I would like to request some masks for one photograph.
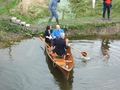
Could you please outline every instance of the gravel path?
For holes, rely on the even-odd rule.
[[[120,22],[120,17],[111,18],[109,21],[108,19],[102,20],[102,18],[98,18],[94,17],[92,18],[83,18],[79,19],[71,20],[60,21],[60,25],[68,24],[72,24],[75,23],[73,24],[80,23],[115,23]],[[43,24],[39,25],[31,24],[29,28],[31,30],[36,30],[34,31],[39,30],[37,31],[45,30],[45,29],[48,24]],[[6,16],[2,16],[2,18],[6,18],[10,19],[11,17]],[[51,23],[53,27],[54,25],[55,27],[56,23]]]
[[[109,20],[108,19],[102,20],[102,18],[85,18],[72,20],[68,20],[60,22],[61,25],[66,24],[71,24],[75,23],[73,24],[78,23],[104,23],[102,22],[109,23],[115,23],[120,22],[120,18],[116,17],[117,18],[113,18]],[[48,24],[42,24],[40,25],[31,25],[29,28],[29,29],[34,30],[45,30],[45,29],[47,25]],[[54,25],[55,25],[55,23],[51,24]]]

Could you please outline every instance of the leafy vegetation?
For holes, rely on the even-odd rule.
[[[40,32],[36,31],[34,31],[30,30],[25,27],[14,24],[10,22],[10,20],[1,19],[0,22],[0,42],[10,40],[12,38],[17,38],[27,36],[31,37],[35,35],[40,35]]]
[[[0,1],[1,4],[0,5],[1,5],[0,10],[0,15],[3,15],[14,16],[18,18],[23,21],[25,21],[29,23],[35,23],[35,21],[36,21],[40,18],[47,17],[48,15],[48,8],[43,7],[38,5],[39,4],[33,4],[30,6],[29,7],[26,11],[24,6],[23,8],[21,4],[20,5],[21,1],[22,0],[8,0],[10,1],[6,0],[1,0],[3,1]]]
[[[27,11],[25,11],[23,6],[22,8],[20,4],[21,0],[0,0],[0,6],[1,4],[0,11],[0,16],[6,16],[4,15],[10,16],[14,16],[20,19],[20,20],[25,21],[28,23],[36,24],[36,23],[38,20],[49,16],[48,7],[43,7],[37,4],[33,4],[31,7],[30,5]],[[69,6],[72,11],[71,14],[72,12],[73,17],[71,16],[69,16],[73,18],[67,18],[69,19],[73,19],[78,20],[79,18],[83,18],[83,20],[87,19],[89,21],[90,18],[95,17],[101,17],[102,13],[102,7],[103,9],[102,0],[96,0],[96,5],[94,9],[92,8],[92,4],[91,0],[69,0],[71,4]],[[3,42],[10,40],[14,38],[25,37],[23,36],[28,36],[30,37],[36,35],[40,35],[40,32],[36,31],[32,32],[34,31],[28,29],[21,26],[16,25],[12,23],[8,20],[0,19],[0,43]],[[104,27],[110,23],[103,22],[103,21],[98,23],[93,21],[92,23],[88,22],[82,22],[82,21],[80,22],[67,25],[69,24],[67,24],[61,25],[66,32],[69,30],[74,33],[74,36],[80,35],[78,36],[87,35],[89,31],[89,35],[93,34],[96,35],[96,33],[93,33],[94,27]],[[111,17],[120,17],[120,12],[119,8],[120,6],[120,0],[113,0],[111,11]],[[64,14],[68,15],[69,12],[65,7],[58,10],[60,12],[64,12]],[[112,22],[111,25],[115,25],[116,23],[117,22]],[[49,2],[45,3],[43,3],[47,5],[48,3]],[[118,36],[120,36],[120,33],[118,33]],[[50,0],[46,0],[48,1]],[[63,3],[62,1],[61,3]],[[64,18],[64,15],[63,16]]]

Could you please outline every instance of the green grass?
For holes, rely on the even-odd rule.
[[[76,18],[91,17],[101,17],[102,16],[102,12],[103,8],[102,0],[96,0],[96,5],[94,9],[92,7],[92,0],[70,0],[71,4],[72,12],[74,12],[76,14]],[[111,17],[120,17],[120,9],[119,11],[120,4],[120,0],[114,0],[112,3],[111,13]]]
[[[11,11],[12,9],[16,7],[21,0],[9,0],[9,3],[5,2],[8,0],[0,0],[0,6],[1,4],[0,11],[0,15],[16,16],[18,18],[23,21],[26,21],[27,23],[36,24],[37,20],[42,18],[49,17],[48,7],[45,8],[35,5],[31,7],[30,8],[27,13],[28,14],[25,14],[20,11]],[[69,18],[72,19],[85,18],[98,17],[102,17],[102,10],[103,6],[102,4],[102,0],[96,0],[96,5],[94,9],[92,7],[92,0],[70,0],[70,4],[71,3],[70,7],[72,11],[72,13],[76,14],[75,15],[75,18]],[[111,15],[112,19],[114,17],[120,17],[120,9],[119,11],[120,4],[120,0],[113,0],[112,5],[111,11]],[[35,14],[40,8],[42,10],[36,14]],[[62,1],[61,3],[63,3]]]
[[[7,1],[9,0],[4,1],[6,0],[1,0],[0,3],[1,7],[0,8],[0,15],[8,14],[9,15],[10,14],[9,10],[13,8],[14,8],[15,5],[19,3],[20,0],[13,0]]]
[[[1,4],[0,11],[0,15],[3,15],[14,16],[18,18],[23,21],[26,21],[28,23],[35,23],[35,21],[36,21],[40,18],[47,17],[49,15],[48,10],[48,8],[44,8],[40,6],[36,5],[37,6],[34,5],[30,7],[27,13],[22,13],[22,8],[20,11],[21,6],[19,9],[20,10],[15,10],[15,11],[11,9],[16,8],[18,9],[18,7],[16,7],[21,0],[10,0],[9,3],[3,0],[1,1],[0,2],[0,6]],[[43,11],[39,12],[38,12],[40,9]],[[36,16],[36,11],[37,13],[38,11],[37,15]]]

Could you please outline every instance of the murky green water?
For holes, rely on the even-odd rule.
[[[66,80],[62,74],[60,70],[55,67],[53,67],[53,63],[50,60],[46,54],[44,50],[44,43],[37,38],[34,37],[34,38],[26,40],[22,40],[21,42],[4,49],[0,49],[0,90],[119,90],[120,86],[120,46],[120,40],[118,39],[110,39],[106,38],[102,39],[100,38],[90,39],[88,36],[88,39],[76,40],[70,40],[72,46],[82,51],[88,52],[87,53],[90,58],[88,61],[84,62],[82,60],[82,55],[73,49],[72,51],[75,63],[74,66],[73,70],[71,73],[69,80]]]

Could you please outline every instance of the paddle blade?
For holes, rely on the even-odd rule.
[[[81,53],[85,58],[87,55],[87,53],[85,52],[81,52]]]

